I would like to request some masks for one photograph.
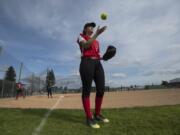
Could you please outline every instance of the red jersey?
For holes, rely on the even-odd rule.
[[[20,89],[24,86],[20,83],[17,83],[16,85],[18,89]]]
[[[81,42],[83,40],[88,41],[91,37],[81,34],[80,35],[80,39],[79,37],[77,41],[80,47],[81,53],[83,58],[84,57],[93,57],[99,59],[100,59],[100,55],[99,42],[96,40],[95,40],[90,44],[90,48],[86,49],[84,47],[84,50],[80,44],[79,44],[81,39]]]

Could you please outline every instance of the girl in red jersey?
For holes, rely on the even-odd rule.
[[[17,94],[16,95],[16,99],[17,101],[18,97],[23,96],[24,99],[25,97],[25,91],[23,87],[23,84],[20,82],[16,84]]]
[[[109,120],[103,116],[100,112],[104,94],[105,84],[105,80],[104,71],[102,65],[100,61],[101,57],[100,56],[99,42],[96,39],[99,35],[105,31],[107,27],[105,26],[101,28],[99,26],[94,34],[93,33],[94,28],[97,25],[93,22],[90,23],[86,23],[84,26],[83,33],[80,34],[77,41],[79,45],[81,52],[82,56],[81,57],[80,69],[79,69],[82,82],[82,101],[87,120],[87,125],[88,125],[93,128],[100,128],[99,124],[97,124],[97,121],[100,121],[108,124]],[[90,103],[90,94],[92,82],[94,80],[96,87],[95,109],[95,111],[94,116],[91,112]]]

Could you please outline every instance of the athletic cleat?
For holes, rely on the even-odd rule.
[[[94,119],[87,119],[87,125],[95,129],[99,129],[100,128],[100,124],[99,126]]]
[[[99,122],[108,123],[110,122],[109,119],[108,119],[101,115],[94,115],[94,119]]]

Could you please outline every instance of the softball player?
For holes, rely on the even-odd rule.
[[[52,88],[51,83],[48,83],[47,86],[48,98],[51,97],[52,99]]]
[[[25,91],[23,87],[23,84],[20,82],[16,84],[16,91],[17,89],[16,97],[16,101],[20,96],[24,96],[22,97],[25,98]]]
[[[96,123],[99,121],[103,122],[108,124],[109,120],[108,119],[104,117],[101,113],[101,105],[103,100],[105,85],[105,80],[104,71],[102,65],[100,61],[101,57],[100,56],[99,42],[96,39],[99,35],[105,31],[107,27],[105,26],[101,28],[99,26],[94,34],[93,33],[94,28],[97,25],[93,22],[90,23],[86,23],[84,26],[83,32],[79,35],[77,42],[79,45],[82,56],[81,55],[81,59],[80,68],[79,69],[82,82],[82,102],[86,116],[87,120],[87,125],[88,125],[93,128],[100,128],[99,124]],[[95,109],[95,113],[93,114],[92,114],[90,106],[90,94],[92,82],[94,80],[96,87]]]

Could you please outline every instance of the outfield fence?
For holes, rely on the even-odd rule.
[[[15,82],[4,80],[0,80],[0,98],[6,98],[15,97],[17,93],[16,84]],[[24,90],[24,94],[27,96],[32,95],[32,90],[25,88]]]
[[[6,97],[14,97],[15,95],[15,83],[10,81],[0,80],[0,96],[1,98]]]

